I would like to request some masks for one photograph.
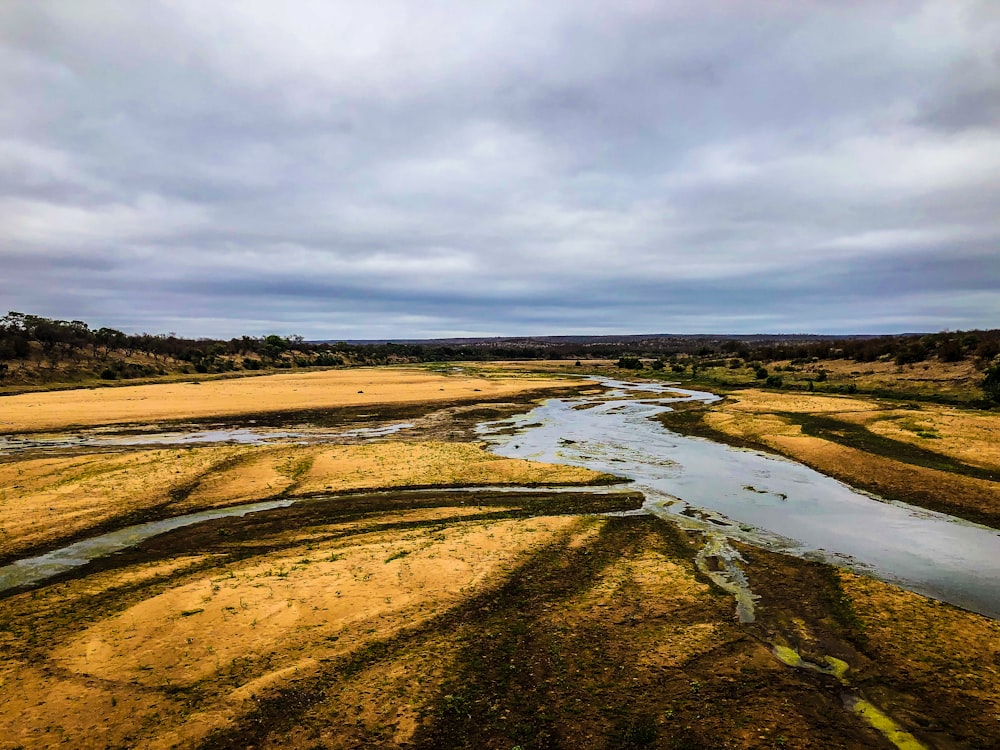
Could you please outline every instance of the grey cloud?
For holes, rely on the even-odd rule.
[[[218,336],[292,329],[310,338],[708,330],[844,332],[997,325],[1000,135],[994,104],[1000,51],[997,12],[990,1],[777,4],[728,2],[485,4],[381,2],[368,6],[322,2],[213,4],[79,1],[50,5],[11,1],[0,8],[0,93],[9,104],[0,118],[0,293],[9,308],[136,329]]]

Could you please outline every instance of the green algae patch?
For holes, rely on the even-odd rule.
[[[784,664],[794,668],[807,669],[833,676],[843,684],[847,684],[846,675],[849,669],[849,664],[841,659],[827,655],[822,656],[828,666],[821,666],[817,664],[803,659],[796,649],[782,645],[773,645],[772,652],[776,658]]]
[[[838,658],[827,655],[823,656],[829,667],[830,673],[843,683],[846,683],[846,674],[849,669],[848,663]]]
[[[918,741],[915,737],[901,728],[888,716],[872,704],[864,699],[856,699],[853,703],[852,707],[854,711],[874,728],[879,731],[900,750],[927,750],[927,746]]]
[[[890,717],[868,701],[861,698],[848,698],[848,706],[871,726],[880,732],[900,750],[927,750],[927,747],[903,729]],[[796,649],[782,645],[774,645],[772,651],[776,658],[784,664],[791,667],[816,671],[834,676],[843,684],[847,684],[846,676],[849,666],[846,661],[827,655],[823,657],[828,666],[824,667],[803,659]]]
[[[796,650],[786,646],[778,645],[773,647],[773,652],[776,657],[780,661],[788,666],[796,668],[806,668],[808,664],[804,661]]]

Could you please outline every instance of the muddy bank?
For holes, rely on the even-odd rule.
[[[7,484],[0,510],[0,556],[5,561],[46,552],[76,540],[138,524],[250,503],[392,487],[401,488],[477,485],[584,485],[617,481],[613,477],[575,468],[504,459],[483,451],[477,444],[450,442],[376,442],[347,445],[292,445],[206,446],[136,451],[123,454],[102,453],[21,461],[0,465],[0,483]]]
[[[561,489],[515,485],[509,488],[401,487],[388,491],[357,490],[344,494],[269,501],[147,521],[108,533],[88,530],[86,538],[74,544],[31,558],[20,558],[0,570],[0,597],[52,581],[66,580],[142,560],[147,561],[158,559],[151,550],[195,549],[213,551],[218,536],[239,539],[248,535],[246,528],[262,529],[266,533],[324,523],[352,521],[370,514],[429,508],[475,508],[470,517],[515,518],[536,515],[627,513],[641,509],[644,497],[641,493],[624,490],[612,491],[594,487],[591,491],[571,485]],[[146,540],[162,536],[164,540],[155,544]]]

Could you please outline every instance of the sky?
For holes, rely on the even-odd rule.
[[[310,339],[394,339],[457,336],[647,333],[883,333],[1000,327],[1000,3],[995,0],[563,0],[498,2],[245,0],[3,0],[0,13],[0,313],[11,310],[139,332],[218,337],[295,333]]]

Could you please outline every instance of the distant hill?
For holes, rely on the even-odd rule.
[[[532,346],[558,346],[566,344],[587,345],[640,345],[654,343],[671,343],[686,344],[694,342],[720,342],[732,341],[750,344],[773,343],[799,344],[827,341],[876,339],[882,335],[874,334],[848,334],[836,335],[799,333],[794,334],[660,334],[569,335],[490,337],[461,337],[414,339],[385,339],[313,340],[308,343],[319,344],[344,343],[361,346],[396,344],[402,345],[441,346],[517,347]],[[929,334],[921,333],[906,333],[899,336],[923,336]]]

